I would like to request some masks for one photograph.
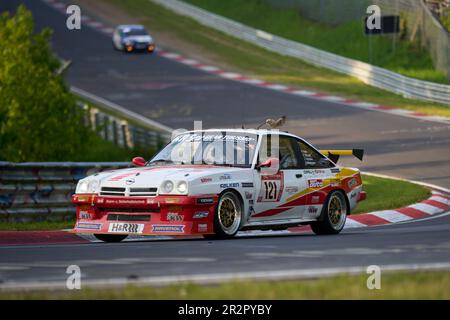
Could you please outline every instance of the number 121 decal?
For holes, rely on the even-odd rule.
[[[283,172],[281,172],[274,175],[265,175],[261,176],[261,186],[259,195],[257,201],[260,202],[277,202],[280,200],[283,190],[284,185],[284,181]]]

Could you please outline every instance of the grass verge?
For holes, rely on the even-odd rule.
[[[205,286],[193,284],[174,285],[160,288],[148,287],[139,287],[129,286],[124,288],[92,289],[87,288],[76,291],[51,291],[0,293],[0,299],[148,299],[197,299],[201,300],[216,299],[253,299],[257,300],[268,299],[450,299],[450,271],[437,271],[433,272],[416,272],[412,273],[406,272],[383,273],[381,280],[381,290],[367,290],[367,275],[342,275],[314,280],[268,281],[251,282],[247,281],[233,281],[225,284]]]
[[[136,0],[132,1],[116,0],[99,0],[117,7],[147,26],[149,30],[166,34],[170,34],[172,38],[177,38],[186,41],[203,53],[213,58],[216,64],[224,68],[256,77],[267,81],[286,84],[325,92],[349,98],[431,114],[450,117],[450,108],[444,105],[404,98],[399,95],[369,86],[355,78],[310,65],[299,60],[274,53],[203,26],[191,19],[174,13],[155,4],[148,0]],[[182,52],[184,48],[177,48]]]
[[[356,20],[333,26],[308,20],[301,15],[301,10],[294,7],[280,8],[261,0],[229,0],[225,1],[217,0],[182,0],[194,5],[252,27],[269,32],[288,39],[306,44],[316,48],[354,59],[370,63],[412,77],[434,82],[449,84],[449,80],[443,72],[435,70],[429,53],[426,48],[422,47],[418,41],[412,42],[408,40],[405,31],[405,24],[401,24],[401,33],[395,37],[395,51],[393,47],[393,36],[374,36],[370,38],[371,44],[371,55],[369,48],[369,37],[363,33],[362,19]],[[362,17],[366,12],[361,12]]]
[[[430,196],[430,191],[424,187],[408,182],[389,179],[363,175],[364,190],[367,192],[368,196],[367,200],[361,202],[353,213],[355,214],[373,211],[393,209],[401,207],[426,199]],[[19,231],[42,230],[58,230],[72,228],[75,221],[59,222],[46,222],[20,223],[0,223],[0,230]]]
[[[394,209],[403,207],[426,199],[431,196],[430,190],[422,186],[405,181],[362,175],[363,184],[363,188],[367,193],[367,199],[361,202],[356,209],[351,213],[365,213],[373,211]]]
[[[24,223],[16,222],[14,223],[0,222],[0,231],[32,231],[55,230],[70,229],[74,227],[75,221],[73,220],[66,221],[52,221],[30,222]]]

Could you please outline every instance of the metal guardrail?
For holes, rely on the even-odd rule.
[[[367,84],[389,91],[396,93],[408,98],[413,98],[450,105],[450,85],[439,84],[407,77],[397,73],[356,60],[351,59],[324,51],[259,30],[255,29],[234,21],[212,13],[181,1],[175,0],[149,0],[182,15],[187,16],[206,26],[213,28],[231,36],[247,41],[253,44],[278,53],[280,54],[298,58],[317,66],[326,68],[355,77]]]
[[[94,173],[111,169],[128,167],[132,163],[124,162],[107,162],[103,163],[95,162],[52,162],[42,163],[36,162],[22,163],[0,162],[0,222],[56,221],[68,220],[75,217],[75,209],[71,204],[71,196],[75,191],[76,185],[79,180]]]
[[[109,141],[117,145],[131,150],[136,148],[145,149],[152,149],[156,151],[160,149],[169,142],[171,137],[169,133],[149,128],[146,126],[135,125],[126,120],[122,117],[117,117],[101,111],[101,110],[86,103],[78,102],[79,107],[84,108],[84,117],[83,121],[85,126],[90,128],[105,140]]]

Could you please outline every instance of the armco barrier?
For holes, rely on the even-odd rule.
[[[22,163],[0,162],[0,221],[5,222],[50,221],[65,220],[74,218],[75,211],[71,204],[71,196],[75,191],[76,183],[82,178],[97,172],[115,168],[122,168],[130,166],[129,162],[83,163],[68,162],[28,163]]]
[[[353,76],[370,85],[399,94],[405,97],[418,99],[450,105],[450,85],[439,84],[407,77],[397,73],[359,61],[351,59],[324,51],[259,30],[255,29],[234,21],[212,13],[181,1],[175,0],[149,0],[171,10],[179,14],[189,17],[206,26],[213,28],[231,36],[247,41],[253,44],[281,54],[301,59],[316,66],[327,68],[335,71]]]
[[[138,148],[159,150],[170,141],[170,133],[166,131],[162,131],[143,125],[136,125],[131,123],[119,114],[120,118],[104,112],[95,107],[83,102],[79,102],[78,106],[84,109],[84,117],[83,121],[85,126],[90,128],[105,140],[109,141],[121,147],[132,149]]]

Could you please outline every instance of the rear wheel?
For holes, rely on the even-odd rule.
[[[94,235],[97,239],[102,241],[105,242],[119,242],[125,239],[129,235],[121,235],[103,234],[94,234]]]
[[[202,235],[208,239],[221,239],[230,238],[234,236],[238,232],[241,225],[243,207],[239,198],[235,192],[231,191],[225,191],[221,196],[218,203],[216,208],[216,212],[214,218],[214,230],[215,234]]]
[[[327,200],[322,209],[321,215],[318,221],[311,223],[311,228],[315,234],[321,235],[332,234],[338,234],[343,228],[345,224],[348,211],[347,203],[345,197],[344,192],[337,190],[330,193]]]

